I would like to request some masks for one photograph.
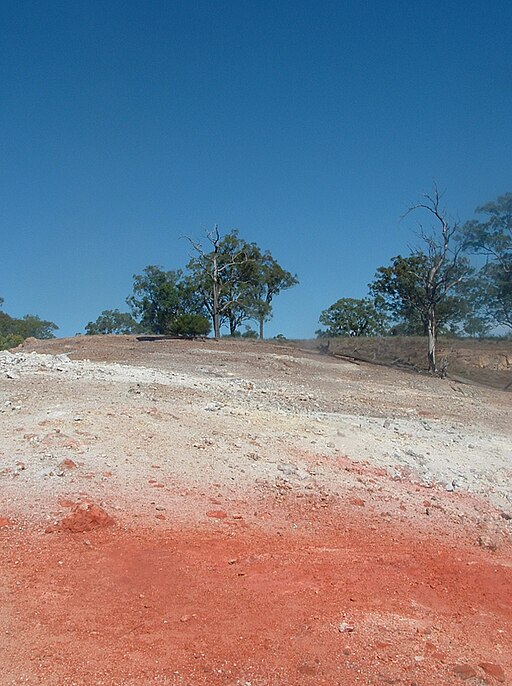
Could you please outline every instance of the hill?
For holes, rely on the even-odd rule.
[[[482,386],[435,378],[384,365],[348,361],[294,344],[230,340],[140,342],[130,335],[30,341],[13,353],[0,352],[0,576],[0,650],[4,658],[0,684],[137,686],[160,685],[394,684],[428,686],[508,682],[512,675],[512,593],[511,394]]]
[[[480,384],[501,390],[510,390],[512,383],[512,339],[487,339],[453,338],[441,337],[438,342],[437,352],[438,360],[446,362],[447,378],[463,382]],[[302,344],[305,348],[323,350],[331,354],[350,357],[354,359],[422,373],[426,373],[426,339],[421,337],[397,337],[373,337],[321,339],[306,341]]]

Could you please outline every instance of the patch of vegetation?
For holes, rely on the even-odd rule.
[[[12,348],[17,346],[23,342],[26,338],[32,337],[40,339],[48,339],[55,338],[54,331],[58,329],[57,325],[52,322],[44,320],[36,315],[26,315],[19,319],[11,316],[5,312],[0,310],[0,350]],[[3,298],[0,298],[0,308],[3,303]]]

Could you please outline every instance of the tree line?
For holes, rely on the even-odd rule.
[[[368,296],[362,299],[342,298],[321,313],[320,322],[325,328],[316,331],[318,336],[369,336],[390,334],[423,335],[428,338],[428,370],[436,373],[436,341],[439,334],[446,333],[457,335],[484,336],[498,326],[512,328],[512,192],[478,208],[475,213],[481,217],[462,224],[449,219],[446,211],[441,205],[441,195],[435,186],[433,192],[424,196],[420,202],[410,208],[406,214],[419,212],[430,220],[428,230],[420,223],[419,246],[411,250],[409,255],[393,257],[390,265],[379,267],[372,282],[368,286]],[[481,256],[481,266],[476,267],[469,257]]]
[[[220,337],[222,327],[226,328],[231,336],[264,337],[264,324],[272,318],[272,302],[280,292],[297,284],[297,277],[282,267],[268,251],[262,251],[256,243],[246,242],[236,229],[222,236],[217,226],[205,235],[206,245],[188,238],[194,252],[185,269],[166,271],[160,266],[150,265],[133,277],[133,290],[126,300],[130,311],[104,310],[95,322],[89,322],[85,328],[86,334],[127,333],[144,333],[160,335],[206,336],[212,331],[216,338]],[[257,322],[258,332],[251,328],[248,322]],[[242,325],[247,329],[241,333]]]
[[[55,338],[54,332],[58,329],[57,325],[49,321],[43,320],[36,315],[26,315],[21,318],[15,318],[1,310],[4,300],[0,296],[0,350],[16,347],[26,339],[32,337],[42,339]]]
[[[395,255],[388,265],[379,267],[368,287],[368,295],[361,299],[342,297],[320,314],[321,329],[316,332],[319,337],[393,335],[423,335],[428,341],[428,369],[436,372],[436,341],[439,334],[483,336],[499,326],[512,328],[512,193],[506,194],[476,209],[477,218],[462,224],[450,219],[442,203],[442,196],[436,187],[405,213],[421,215],[417,246],[406,255]],[[205,236],[203,244],[188,237],[193,253],[185,268],[167,271],[160,266],[149,265],[139,274],[134,274],[132,291],[126,300],[129,311],[105,310],[85,327],[86,334],[125,334],[142,333],[162,335],[205,336],[211,333],[218,339],[223,329],[231,336],[264,337],[264,325],[271,319],[274,299],[283,291],[298,284],[297,276],[283,268],[269,252],[242,238],[236,229],[222,236],[217,226]],[[17,320],[0,310],[0,347],[13,347],[27,337],[52,338],[58,326],[31,314]]]

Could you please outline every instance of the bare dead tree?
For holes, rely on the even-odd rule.
[[[202,261],[202,272],[211,285],[211,301],[208,308],[212,317],[215,339],[220,338],[221,317],[228,308],[237,303],[236,299],[229,299],[221,304],[221,296],[229,281],[225,277],[234,267],[238,267],[249,261],[250,257],[243,250],[232,259],[226,261],[222,252],[222,241],[217,224],[212,231],[206,232],[206,237],[213,249],[209,252],[205,251],[201,244],[186,235],[186,237]]]
[[[425,211],[431,215],[434,219],[437,229],[430,233],[425,232],[421,226],[420,236],[427,248],[416,252],[426,255],[426,268],[423,274],[414,274],[417,278],[422,280],[424,287],[424,303],[428,320],[428,369],[432,374],[437,372],[436,359],[437,322],[436,312],[440,304],[453,289],[464,280],[468,273],[469,267],[466,259],[461,256],[462,245],[455,240],[460,226],[455,222],[450,222],[447,218],[445,210],[440,207],[441,195],[434,184],[433,193],[424,195],[424,201],[411,206],[405,215],[420,210]]]
[[[210,253],[206,253],[200,243],[196,242],[190,237],[186,237],[197,252],[209,267],[205,270],[205,274],[211,279],[213,304],[212,309],[212,314],[214,330],[214,338],[220,338],[220,319],[219,304],[220,282],[219,256],[220,234],[218,229],[218,225],[215,225],[213,231],[207,232],[206,236],[212,245],[214,250]]]

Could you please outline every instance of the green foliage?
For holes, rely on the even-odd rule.
[[[214,231],[206,235],[213,249],[205,252],[200,245],[191,241],[197,255],[190,260],[185,275],[181,270],[167,271],[158,266],[148,265],[141,274],[133,275],[133,293],[126,299],[132,314],[105,310],[95,322],[89,322],[86,327],[86,334],[143,332],[161,335],[208,335],[211,329],[208,316],[217,324],[216,336],[222,324],[228,325],[231,336],[235,335],[244,322],[257,318],[262,324],[263,320],[270,317],[272,300],[281,290],[297,283],[296,277],[282,269],[267,251],[264,255],[255,243],[249,243],[241,238],[236,230],[221,237],[216,227]],[[242,335],[249,337],[258,335],[251,330]]]
[[[134,275],[133,294],[126,299],[131,309],[133,316],[139,320],[141,328],[144,332],[156,334],[164,334],[168,333],[173,320],[180,314],[179,307],[180,298],[178,284],[181,274],[173,271],[166,272],[158,266],[149,265],[144,269],[143,273]]]
[[[210,322],[207,318],[199,314],[187,313],[178,316],[173,322],[170,329],[170,333],[173,335],[190,336],[207,336],[211,330],[211,326]]]
[[[140,327],[133,317],[128,313],[122,313],[117,309],[112,310],[104,310],[98,318],[93,322],[89,322],[85,328],[86,335],[122,334],[132,334],[140,332]]]
[[[17,347],[19,345],[24,341],[23,337],[18,335],[13,334],[5,335],[0,334],[0,350],[4,350]]]
[[[489,324],[486,320],[481,317],[475,316],[470,316],[465,319],[463,330],[465,334],[471,337],[483,338],[487,336],[491,328]]]
[[[59,329],[57,325],[50,321],[42,320],[38,315],[25,315],[22,319],[18,320],[17,333],[25,338],[32,337],[39,339],[51,339],[56,337],[53,332]]]
[[[508,193],[476,209],[476,213],[486,217],[485,221],[471,220],[465,224],[462,231],[465,246],[480,254],[484,254],[501,263],[508,271],[512,270],[512,193]]]
[[[290,288],[299,283],[297,277],[280,266],[270,253],[267,251],[258,257],[258,267],[257,278],[253,287],[252,297],[254,302],[251,306],[251,312],[255,320],[259,322],[260,328],[260,337],[263,338],[263,324],[271,318],[272,314],[272,300],[282,291]]]
[[[476,212],[486,218],[482,221],[474,220],[465,223],[462,232],[466,248],[478,254],[485,255],[488,260],[479,272],[480,288],[480,297],[486,312],[493,322],[512,328],[512,193],[508,193],[489,203],[477,208]]]
[[[374,297],[377,308],[391,317],[394,321],[407,327],[406,334],[414,335],[420,332],[426,333],[428,321],[427,317],[423,310],[423,291],[421,281],[417,273],[425,268],[426,260],[425,256],[410,256],[405,258],[399,255],[392,259],[391,265],[387,267],[379,267],[376,272],[374,280],[369,286],[370,292]]]
[[[201,297],[203,306],[213,319],[218,316],[219,325],[227,325],[231,335],[235,335],[244,322],[254,319],[260,322],[260,335],[262,334],[263,322],[271,318],[271,305],[273,298],[283,290],[297,283],[297,279],[279,265],[268,251],[263,253],[255,243],[249,243],[240,237],[238,231],[234,230],[221,237],[217,228],[207,236],[212,248],[209,252],[193,242],[197,255],[190,260],[187,266],[190,273],[189,278],[197,294]]]
[[[321,313],[319,322],[328,328],[316,332],[319,337],[356,336],[373,336],[384,332],[387,320],[386,314],[378,310],[370,299],[362,299],[342,298]]]
[[[52,322],[44,320],[35,315],[26,315],[20,319],[14,318],[0,310],[0,349],[5,349],[15,347],[21,343],[28,337],[32,337],[40,339],[49,339],[55,337],[53,332],[59,328]],[[0,307],[4,300],[0,298]]]
[[[146,267],[141,275],[134,275],[133,294],[126,299],[131,309],[134,318],[138,320],[141,331],[159,335],[171,334],[178,318],[186,314],[204,315],[201,300],[197,294],[193,283],[188,279],[184,279],[181,271],[165,271],[157,266],[150,265]]]
[[[255,339],[259,339],[258,333],[253,329],[246,324],[244,332],[237,330],[232,334],[227,334],[222,336],[222,338],[236,338]]]
[[[429,312],[432,302],[426,286],[432,261],[428,255],[419,250],[406,257],[398,256],[393,257],[390,266],[378,268],[373,281],[369,286],[370,292],[373,297],[377,309],[388,316],[392,321],[391,333],[398,335],[427,335],[429,323]],[[441,268],[439,279],[440,283],[434,302],[438,333],[447,333],[450,328],[463,322],[473,309],[468,290],[464,291],[462,284],[464,277],[469,278],[471,271],[468,260],[460,256],[457,266],[450,264]],[[456,280],[462,278],[461,285],[450,294],[441,284],[442,279]]]
[[[195,244],[197,255],[190,260],[187,266],[190,272],[189,279],[200,298],[203,306],[213,319],[217,313],[220,325],[225,324],[229,326],[230,334],[234,334],[242,323],[252,317],[249,311],[252,300],[252,289],[257,277],[257,263],[258,253],[257,246],[248,243],[239,237],[238,231],[234,230],[221,238],[216,228],[215,233],[207,235],[213,248],[208,253]]]
[[[496,262],[492,262],[483,267],[480,273],[481,281],[482,296],[486,303],[485,307],[488,314],[495,323],[506,326],[512,329],[512,271],[504,269],[502,265]]]
[[[22,338],[22,340],[31,337],[42,339],[49,339],[55,337],[53,332],[59,328],[52,322],[44,320],[35,315],[25,315],[22,319],[17,319],[12,317],[6,313],[0,311],[0,335],[5,336],[14,335]]]

